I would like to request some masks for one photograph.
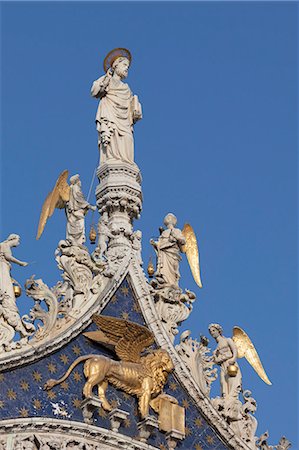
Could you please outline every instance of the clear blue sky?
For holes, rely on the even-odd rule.
[[[184,3],[50,3],[2,3],[2,131],[1,135],[2,173],[1,240],[13,231],[21,235],[22,243],[14,255],[33,263],[25,268],[14,268],[13,275],[22,283],[33,273],[52,286],[60,276],[54,260],[55,245],[64,236],[65,216],[58,210],[50,220],[40,241],[36,242],[35,237],[40,209],[46,195],[62,170],[68,168],[71,174],[80,173],[86,195],[94,169],[98,162],[97,137],[94,122],[97,103],[89,94],[92,81],[102,74],[102,60],[110,49],[120,46],[129,48],[134,56],[128,82],[143,104],[144,119],[135,126],[136,160],[142,172],[144,200],[142,217],[135,227],[143,230],[143,258],[146,263],[151,252],[149,238],[156,236],[165,214],[170,211],[177,215],[181,228],[187,221],[193,225],[199,240],[204,288],[200,291],[195,285],[185,260],[182,264],[181,286],[195,290],[198,296],[191,317],[180,329],[191,328],[193,336],[206,333],[209,322],[220,322],[229,336],[234,325],[243,327],[255,343],[273,386],[269,387],[260,380],[245,360],[241,361],[244,388],[251,390],[258,403],[259,434],[269,429],[272,445],[284,434],[296,444],[298,384],[297,356],[298,352],[297,311],[297,169],[296,142],[298,127],[297,96],[297,3],[280,2]],[[33,303],[24,296],[17,301],[24,313]]]

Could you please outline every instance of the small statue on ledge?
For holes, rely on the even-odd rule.
[[[16,303],[16,298],[14,290],[14,281],[11,276],[11,263],[14,263],[24,267],[28,265],[28,263],[17,259],[12,254],[11,248],[20,245],[20,236],[16,234],[10,234],[6,240],[0,243],[0,337],[0,344],[6,352],[15,347],[20,347],[22,343],[27,342],[28,338],[36,328],[33,325],[24,321],[20,316]],[[17,342],[13,342],[15,332],[20,332],[21,340]]]
[[[99,105],[96,116],[96,125],[98,132],[98,144],[101,154],[101,165],[109,161],[122,161],[130,164],[134,164],[134,152],[133,125],[142,118],[142,113],[141,106],[136,95],[133,95],[128,85],[122,81],[128,76],[128,70],[131,63],[131,53],[126,48],[117,48],[109,52],[104,61],[104,67],[105,75],[94,81],[91,90],[91,96],[101,99]]]
[[[43,205],[40,217],[36,239],[39,239],[43,232],[48,218],[52,216],[56,208],[60,209],[64,208],[67,217],[66,238],[70,243],[72,245],[82,246],[86,242],[85,231],[85,215],[89,209],[96,210],[96,206],[91,205],[88,201],[86,201],[82,192],[80,178],[78,174],[75,175],[70,178],[70,186],[67,182],[68,174],[68,170],[64,170],[60,175],[57,180],[53,190],[48,195]]]

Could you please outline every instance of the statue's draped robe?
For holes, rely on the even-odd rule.
[[[180,253],[182,244],[185,240],[181,230],[174,228],[172,230],[168,229],[163,231],[160,237],[158,242],[157,253],[158,258],[157,265],[157,276],[161,277],[166,284],[173,285],[177,285],[180,277],[179,267],[179,263],[181,259]]]
[[[105,93],[103,93],[103,82],[105,75],[94,82],[91,90],[91,94],[96,97],[101,97],[96,116],[97,129],[100,135],[108,135],[110,142],[105,148],[100,141],[101,159],[101,165],[110,160],[119,160],[133,164],[134,160],[133,122],[133,96],[129,86],[125,83],[111,79]],[[141,112],[141,107],[138,101],[137,103]]]
[[[88,209],[89,204],[84,198],[80,185],[76,183],[70,186],[70,198],[67,204],[66,209],[67,221],[66,234],[66,238],[73,244],[83,244],[85,241],[85,215]]]

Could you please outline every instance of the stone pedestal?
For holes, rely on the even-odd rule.
[[[94,413],[97,408],[101,408],[102,404],[101,400],[95,397],[91,397],[83,400],[81,404],[81,408],[83,416],[84,422],[88,424],[92,424],[93,422],[92,418]]]
[[[128,412],[118,409],[114,409],[109,413],[109,417],[111,426],[111,430],[115,432],[118,432],[120,426],[125,419],[128,418],[129,414]]]
[[[172,430],[166,433],[166,440],[168,445],[168,449],[171,450],[176,448],[178,442],[184,439],[186,435],[176,430]]]
[[[147,417],[137,424],[137,425],[139,432],[140,441],[146,443],[148,439],[153,431],[154,430],[159,428],[158,421],[154,416],[147,416]]]
[[[130,164],[118,161],[111,163],[107,163],[97,169],[97,175],[100,183],[96,190],[97,205],[100,213],[108,212],[110,230],[124,229],[127,232],[132,232],[132,220],[139,217],[142,206],[141,175],[137,164]]]

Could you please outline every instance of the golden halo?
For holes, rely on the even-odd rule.
[[[108,53],[104,60],[103,66],[105,72],[112,66],[114,61],[118,58],[120,57],[124,57],[128,59],[130,64],[131,64],[132,56],[129,50],[124,48],[115,48]]]

